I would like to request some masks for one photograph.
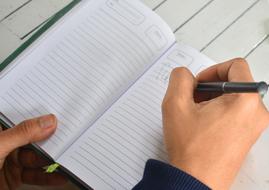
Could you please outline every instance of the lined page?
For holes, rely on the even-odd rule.
[[[49,113],[53,113],[57,116],[59,125],[55,134],[48,140],[39,144],[43,149],[56,159],[85,130],[127,89],[146,69],[172,45],[175,40],[171,31],[154,13],[138,1],[119,0],[121,1],[108,0],[90,1],[82,1],[82,3],[62,21],[54,27],[9,67],[0,77],[0,107],[2,112],[16,124],[23,120]]]
[[[130,189],[142,178],[145,162],[150,158],[166,161],[167,159],[163,141],[161,114],[161,103],[166,90],[171,70],[176,67],[185,66],[189,68],[194,74],[214,63],[188,46],[179,45],[174,47],[141,78],[128,91],[89,129],[79,139],[67,152],[62,155],[58,161],[64,166],[94,189]]]

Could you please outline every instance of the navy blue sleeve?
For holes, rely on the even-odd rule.
[[[144,174],[142,180],[132,189],[135,190],[153,190],[151,189],[158,190],[210,190],[210,188],[193,177],[182,171],[172,166],[156,160],[149,160],[146,164]]]

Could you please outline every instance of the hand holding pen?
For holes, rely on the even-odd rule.
[[[239,58],[229,61],[230,64],[223,63],[221,68],[216,65],[211,67],[202,72],[197,76],[198,82],[197,87],[195,91],[195,95],[197,94],[199,101],[204,99],[204,97],[216,97],[222,94],[233,93],[258,93],[262,97],[267,93],[268,89],[268,84],[265,82],[254,82],[252,76],[243,81],[240,76],[246,76],[245,70],[239,67],[247,67],[249,71],[249,67],[245,60],[240,58]],[[224,70],[228,70],[229,73],[226,77],[222,74]],[[205,72],[209,74],[206,79],[203,74]]]
[[[253,91],[257,92],[261,87],[267,89],[265,83],[255,84],[249,68],[245,60],[241,59],[236,59],[227,62],[215,65],[202,72],[197,76],[193,76],[191,72],[185,68],[178,68],[172,71],[167,92],[163,102],[163,109],[164,137],[170,163],[174,166],[190,174],[209,186],[212,189],[229,189],[242,163],[251,147],[269,124],[269,113],[258,93],[226,93],[229,92],[240,92]],[[202,84],[205,82],[222,82],[226,81],[230,83]],[[201,90],[207,90],[202,93]]]

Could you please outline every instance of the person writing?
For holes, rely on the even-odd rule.
[[[143,179],[132,189],[137,190],[155,189],[153,190],[205,190],[209,189],[224,190],[229,189],[239,170],[249,150],[266,128],[269,122],[269,114],[263,103],[261,98],[258,93],[217,94],[211,93],[200,93],[194,92],[198,82],[222,81],[237,82],[252,82],[253,80],[249,67],[245,60],[239,58],[230,61],[212,66],[194,77],[188,69],[184,68],[177,68],[172,71],[168,88],[162,104],[164,140],[169,158],[169,163],[165,163],[155,160],[149,160],[146,164]],[[66,182],[64,177],[57,173],[49,174],[45,174],[41,168],[48,164],[33,152],[25,148],[18,148],[28,144],[44,140],[50,137],[56,129],[57,123],[55,116],[51,115],[41,117],[25,121],[13,128],[5,131],[0,132],[0,187],[5,190],[13,190],[19,187],[22,183],[40,185],[60,185]]]

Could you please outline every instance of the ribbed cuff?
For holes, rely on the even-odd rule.
[[[205,185],[198,180],[186,173],[168,164],[155,160],[150,160],[148,161],[147,161],[145,169],[143,178],[140,182],[134,189],[135,190],[144,190],[148,189],[161,190],[210,190],[210,188]]]

